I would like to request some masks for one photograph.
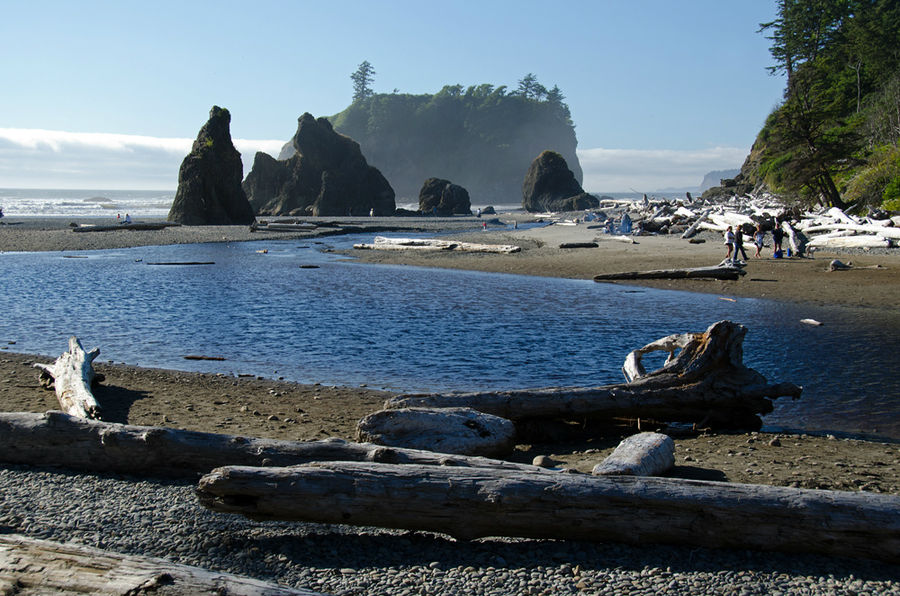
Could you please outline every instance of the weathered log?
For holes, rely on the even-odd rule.
[[[242,576],[173,563],[164,559],[115,553],[72,543],[64,544],[17,535],[0,535],[0,594],[91,594],[116,596],[145,594],[188,595],[205,594],[225,594],[237,596],[274,596],[285,595],[314,596],[320,593],[302,589],[295,589]]]
[[[374,250],[410,250],[474,252],[497,253],[505,254],[519,252],[521,247],[513,245],[502,245],[475,243],[448,240],[434,239],[389,238],[376,236],[373,244],[354,244],[353,249]]]
[[[627,355],[622,370],[627,382],[631,382],[638,378],[645,376],[647,372],[641,361],[643,355],[655,351],[665,351],[670,353],[664,365],[669,364],[675,357],[676,353],[690,344],[691,342],[696,340],[696,334],[688,333],[683,334],[676,334],[670,335],[655,341],[631,352]]]
[[[771,384],[759,373],[742,363],[742,344],[747,328],[729,321],[719,321],[703,333],[695,333],[679,354],[662,367],[629,383],[586,388],[560,387],[466,393],[400,395],[386,401],[385,409],[412,407],[467,407],[512,420],[561,418],[570,420],[626,418],[636,418],[672,422],[697,422],[708,418],[709,426],[715,428],[744,428],[757,429],[762,425],[757,415],[771,412],[773,408],[770,398],[785,396],[799,397],[802,388],[790,383]]]
[[[695,235],[697,230],[700,225],[706,218],[712,210],[710,207],[701,213],[699,217],[695,220],[681,236],[682,239],[688,239]]]
[[[675,445],[673,439],[667,435],[651,432],[643,432],[626,438],[617,446],[613,453],[593,468],[592,475],[615,475],[658,476],[664,474],[673,468],[675,463],[674,454]]]
[[[40,375],[42,384],[48,388],[52,384],[55,388],[56,394],[61,407],[64,411],[73,416],[97,419],[101,418],[101,408],[91,390],[91,386],[96,376],[91,362],[99,355],[99,347],[86,352],[77,337],[73,336],[69,340],[69,350],[61,355],[51,366],[34,362],[33,367],[41,369]]]
[[[617,280],[662,279],[705,279],[736,280],[746,273],[740,268],[736,266],[719,266],[662,270],[637,271],[603,274],[596,275],[593,279],[597,282]]]
[[[890,240],[881,235],[864,235],[842,236],[823,235],[811,238],[807,245],[810,247],[823,248],[890,248],[892,244]]]
[[[796,231],[788,221],[783,221],[781,224],[782,229],[787,237],[792,251],[792,255],[799,257],[803,256],[805,248],[804,242]]]
[[[133,230],[154,231],[163,229],[167,227],[176,226],[180,226],[180,223],[170,222],[155,222],[151,223],[127,223],[112,225],[81,225],[73,228],[73,232],[81,233],[90,232],[101,232],[125,230]]]
[[[825,553],[830,555],[868,557],[900,563],[900,496],[633,476],[595,476],[576,474],[531,474],[501,470],[446,468],[346,462],[333,462],[286,468],[224,467],[201,478],[197,491],[201,504],[215,511],[237,513],[256,519],[277,519],[442,532],[461,539],[500,536],[623,542],[644,545],[653,543]]]
[[[509,453],[515,446],[516,429],[512,421],[468,408],[404,408],[379,411],[366,416],[357,423],[357,440],[388,446],[409,448],[464,455],[501,456]]]
[[[480,457],[471,457],[343,441],[339,439],[305,442],[252,438],[158,427],[126,425],[79,418],[53,411],[42,414],[28,413],[0,413],[0,461],[30,465],[48,465],[95,472],[115,472],[161,476],[188,477],[206,473],[222,465],[285,466],[327,460],[366,461],[405,464],[412,463],[429,465],[480,466],[540,471],[537,467]]]
[[[844,224],[825,224],[808,227],[803,231],[807,233],[837,231],[848,231],[870,235],[876,235],[885,238],[900,239],[900,228],[896,228],[869,224]]]
[[[595,242],[570,242],[568,243],[561,243],[559,246],[560,249],[569,249],[592,248],[598,248],[599,245]]]

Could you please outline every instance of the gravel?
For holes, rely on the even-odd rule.
[[[816,556],[651,545],[643,547],[548,540],[498,539],[458,542],[438,534],[289,522],[259,522],[203,509],[196,500],[193,483],[119,476],[86,475],[66,471],[0,465],[0,531],[62,542],[72,542],[122,553],[162,557],[174,562],[244,575],[289,586],[334,594],[473,594],[682,594],[900,594],[900,568],[879,562]]]

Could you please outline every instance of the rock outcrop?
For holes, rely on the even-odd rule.
[[[434,214],[442,216],[447,216],[456,214],[467,215],[471,213],[471,206],[469,194],[466,189],[447,180],[436,178],[428,178],[424,183],[419,194],[419,211],[426,214]]]
[[[392,215],[396,209],[394,191],[379,171],[368,164],[357,143],[348,137],[336,133],[327,119],[314,117],[307,112],[298,119],[298,129],[291,142],[295,152],[288,160],[276,160],[267,154],[257,153],[252,170],[242,185],[256,213],[268,215],[302,215],[325,216],[368,215],[371,211],[376,215]]]
[[[206,124],[201,128],[189,154],[183,160],[179,172],[177,191],[168,215],[168,221],[189,225],[246,225],[252,223],[255,218],[253,210],[242,188],[243,167],[240,154],[233,145],[230,134],[230,114],[227,109],[213,106]]]
[[[531,164],[525,178],[522,189],[523,196],[522,205],[528,212],[563,211],[575,211],[599,207],[599,199],[585,192],[568,166],[564,158],[559,153],[551,151],[543,151]]]

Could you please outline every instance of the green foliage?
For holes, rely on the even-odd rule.
[[[858,169],[848,183],[845,194],[848,200],[859,202],[866,205],[877,206],[883,202],[892,198],[889,188],[892,183],[896,185],[900,177],[900,147],[896,146],[883,146],[876,148],[869,157],[865,166]]]
[[[363,61],[358,67],[356,71],[350,75],[353,85],[354,92],[352,98],[354,102],[362,100],[372,96],[373,92],[371,88],[371,84],[374,80],[375,71],[373,66],[367,61]]]
[[[569,110],[558,87],[548,91],[528,74],[527,92],[508,92],[506,87],[487,84],[469,86],[447,85],[433,95],[391,94],[375,94],[357,101],[331,119],[335,129],[359,142],[368,161],[380,169],[391,183],[399,197],[416,197],[423,181],[431,177],[445,178],[468,189],[474,200],[520,202],[522,180],[532,160],[545,149],[560,150],[579,179],[581,174],[575,154],[576,140]],[[544,89],[539,100],[536,89]]]
[[[770,115],[754,146],[757,157],[756,171],[746,172],[747,178],[765,181],[771,189],[806,204],[822,203],[845,206],[838,184],[847,183],[846,198],[872,205],[880,204],[884,188],[872,188],[891,180],[877,173],[875,147],[896,144],[900,131],[900,28],[900,3],[895,0],[778,0],[778,19],[760,26],[773,42],[770,49],[775,62],[770,71],[787,74],[787,86],[783,103]]]

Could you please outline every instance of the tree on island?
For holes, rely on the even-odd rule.
[[[374,81],[375,69],[367,60],[361,63],[355,72],[349,76],[353,82],[353,87],[354,91],[352,101],[356,102],[370,97],[374,94],[370,84]]]

